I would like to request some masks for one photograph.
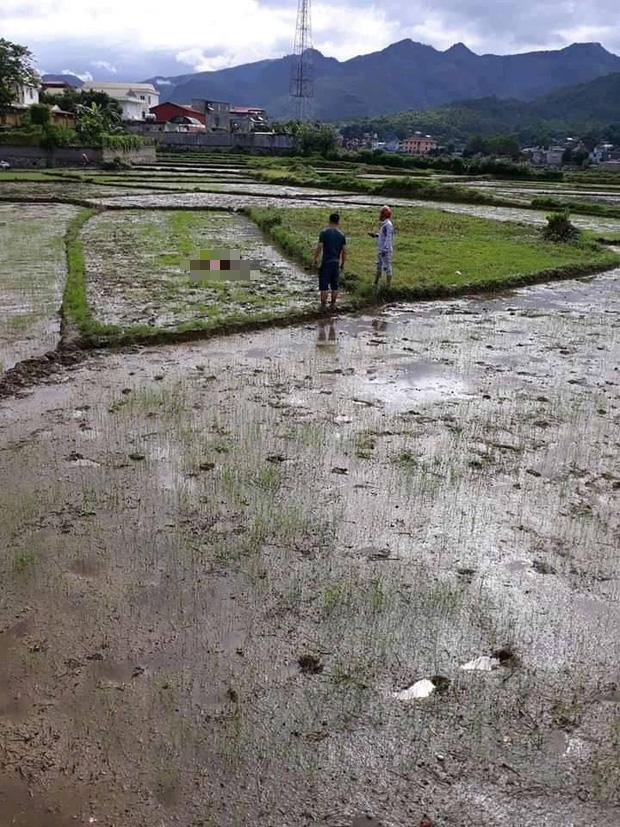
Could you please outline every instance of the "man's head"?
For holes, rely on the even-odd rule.
[[[333,225],[339,225],[340,217],[341,216],[337,213],[332,213],[329,218],[329,223]]]
[[[386,205],[381,208],[380,215],[380,220],[383,221],[389,219],[391,216],[391,209]]]

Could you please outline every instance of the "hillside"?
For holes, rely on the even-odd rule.
[[[406,110],[427,110],[450,102],[491,97],[529,101],[559,90],[568,82],[585,83],[613,72],[620,72],[620,58],[595,43],[575,44],[560,50],[501,56],[476,54],[460,43],[443,52],[423,44],[404,39],[380,51],[341,62],[313,50],[315,77],[314,115],[318,118],[338,121]],[[159,89],[164,99],[186,103],[195,97],[225,100],[240,104],[264,106],[272,117],[281,118],[291,114],[288,93],[292,56],[264,61],[218,71],[150,79]]]
[[[560,133],[568,131],[582,132],[592,127],[603,127],[620,122],[620,71],[583,84],[570,86],[531,102],[490,97],[448,104],[433,109],[408,111],[353,121],[347,131],[349,135],[375,132],[381,137],[404,137],[415,130],[431,133],[445,140],[460,140],[477,133],[482,134],[509,133],[524,135],[535,132]]]

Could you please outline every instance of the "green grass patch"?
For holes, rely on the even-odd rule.
[[[614,267],[620,259],[616,254],[589,237],[571,244],[556,244],[543,241],[539,230],[530,226],[509,222],[501,222],[421,208],[407,208],[396,211],[394,222],[396,227],[392,296],[402,298],[418,298],[454,294],[473,289],[489,289],[532,282],[541,279],[584,274]],[[304,265],[309,267],[318,234],[325,221],[325,211],[316,208],[291,210],[251,208],[248,213],[281,248]],[[376,210],[354,209],[341,214],[342,227],[348,238],[348,258],[343,286],[360,301],[371,299],[377,243],[368,234],[376,229]]]
[[[0,183],[9,181],[12,182],[27,181],[31,182],[36,181],[44,181],[49,183],[50,179],[49,175],[44,172],[30,171],[26,172],[18,171],[9,170],[5,171],[0,171]]]
[[[72,338],[78,335],[85,342],[91,341],[97,334],[102,332],[101,327],[92,316],[87,299],[87,279],[84,258],[84,251],[80,233],[86,222],[101,210],[94,208],[84,208],[70,221],[65,236],[67,263],[67,277],[63,299],[63,338]]]
[[[538,210],[560,210],[567,209],[571,212],[578,214],[591,215],[612,218],[620,218],[620,207],[611,206],[589,202],[581,202],[568,199],[546,196],[542,196],[533,199],[531,203],[531,207]]]

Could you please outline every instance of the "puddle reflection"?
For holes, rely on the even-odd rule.
[[[327,348],[335,350],[337,348],[336,327],[336,320],[332,317],[319,320],[317,327],[317,347]]]

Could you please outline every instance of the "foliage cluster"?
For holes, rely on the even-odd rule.
[[[560,170],[536,169],[529,165],[490,157],[462,158],[458,156],[444,155],[435,156],[429,155],[419,155],[405,156],[380,150],[362,150],[357,152],[340,152],[330,153],[328,157],[334,160],[372,165],[379,165],[396,169],[424,169],[460,175],[493,175],[497,177],[518,180],[563,180],[563,174]]]
[[[568,209],[562,211],[554,212],[547,216],[547,220],[548,224],[542,229],[542,235],[545,240],[557,243],[565,243],[573,241],[579,237],[580,233],[579,229],[573,225],[570,220]]]
[[[0,112],[4,111],[14,102],[16,86],[37,86],[39,82],[39,77],[33,66],[33,55],[27,47],[13,43],[0,37]]]

